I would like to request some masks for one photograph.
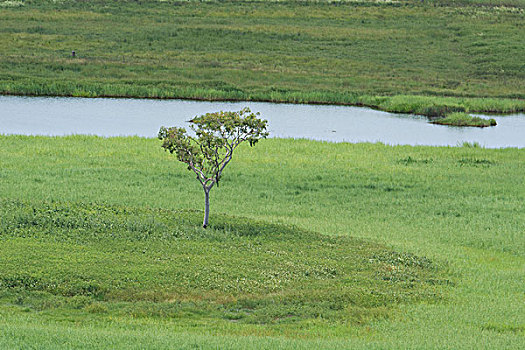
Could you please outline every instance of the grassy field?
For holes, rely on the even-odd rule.
[[[387,146],[380,144],[338,144],[299,140],[266,139],[253,148],[241,147],[218,188],[211,190],[211,230],[200,229],[204,193],[192,175],[161,148],[159,140],[134,138],[0,136],[0,347],[6,349],[38,347],[44,349],[95,348],[204,348],[354,348],[358,349],[421,348],[518,349],[525,345],[525,307],[523,289],[525,281],[525,185],[523,175],[525,150],[470,147],[437,147]]]
[[[447,106],[467,112],[509,112],[525,110],[525,67],[522,59],[525,55],[525,2],[521,0],[493,1],[344,1],[340,2],[308,1],[208,1],[204,2],[148,1],[28,1],[0,1],[0,94],[11,94],[81,96],[91,97],[104,96],[280,101],[367,105],[389,111],[424,113],[437,106]],[[76,58],[71,57],[71,50],[76,50]]]

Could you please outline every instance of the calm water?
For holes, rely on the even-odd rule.
[[[160,126],[184,126],[188,120],[197,115],[220,110],[238,110],[246,106],[261,113],[261,117],[268,120],[271,137],[303,138],[336,142],[382,142],[388,144],[431,145],[448,145],[455,146],[464,142],[477,142],[486,147],[525,147],[525,113],[509,116],[495,116],[498,126],[489,128],[461,128],[433,125],[428,123],[425,117],[410,115],[393,114],[359,107],[282,104],[247,102],[210,102],[171,100],[105,99],[26,97],[0,96],[0,134],[53,135],[88,134],[107,136],[135,135],[155,138]]]

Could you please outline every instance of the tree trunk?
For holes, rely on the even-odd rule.
[[[205,228],[208,226],[209,218],[209,190],[206,190],[205,188],[205,211],[203,223],[203,228]]]

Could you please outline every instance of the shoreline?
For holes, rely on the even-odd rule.
[[[176,95],[164,96],[158,95],[156,96],[115,94],[85,94],[81,93],[47,94],[16,92],[9,92],[1,91],[0,96],[35,97],[62,98],[110,99],[156,100],[172,100],[212,102],[249,102],[283,104],[302,105],[338,106],[357,107],[364,107],[379,111],[397,114],[410,114],[431,117],[414,108],[407,108],[396,103],[395,99],[419,100],[419,109],[422,104],[429,106],[446,107],[458,107],[463,108],[470,113],[481,113],[487,115],[502,116],[516,114],[525,113],[525,100],[521,99],[482,97],[429,96],[419,95],[407,95],[377,96],[365,95],[357,96],[356,99],[372,99],[390,102],[390,106],[363,102],[326,101],[320,100],[301,99],[298,93],[298,99],[273,98],[211,97]],[[488,108],[469,108],[467,107],[486,100],[494,100],[501,103],[510,102],[516,102],[515,108],[506,109]]]

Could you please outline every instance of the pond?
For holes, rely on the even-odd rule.
[[[498,122],[497,127],[481,128],[462,128],[429,124],[426,117],[402,114],[394,114],[361,107],[318,105],[281,104],[257,102],[213,102],[178,100],[128,99],[105,99],[0,96],[0,134],[53,135],[89,134],[103,136],[132,136],[155,137],[161,126],[186,126],[186,121],[197,115],[220,110],[238,110],[246,106],[269,121],[269,129],[271,137],[289,138],[302,138],[334,142],[382,142],[386,144],[427,145],[455,146],[464,142],[476,142],[485,147],[493,148],[508,147],[525,147],[525,114],[517,114],[506,116],[490,116]]]

